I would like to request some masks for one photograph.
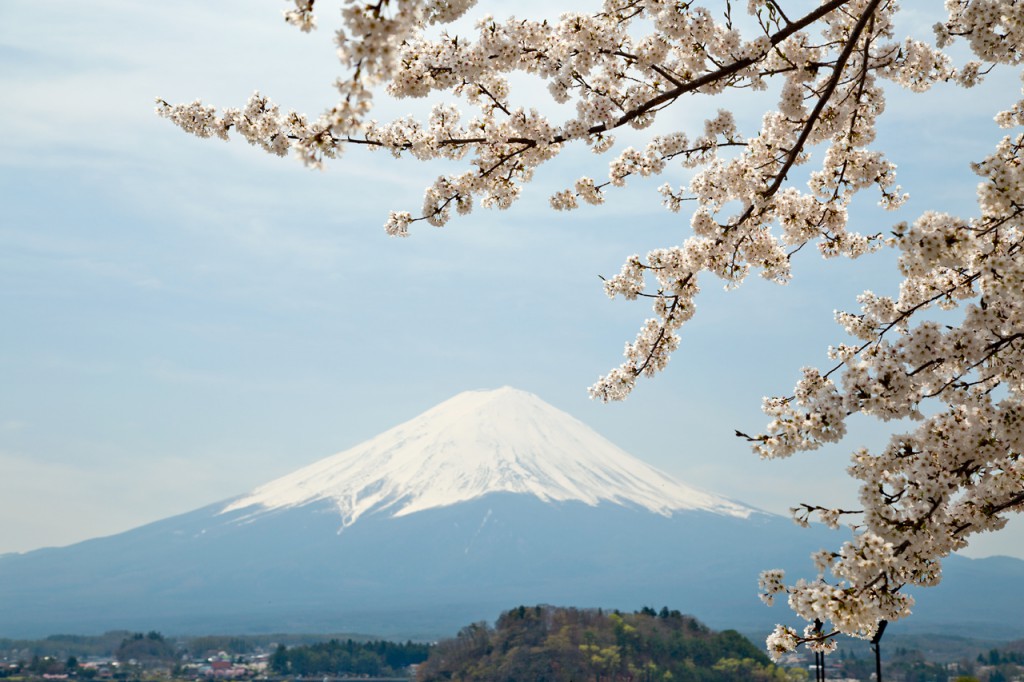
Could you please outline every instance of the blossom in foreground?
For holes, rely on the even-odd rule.
[[[283,110],[258,92],[241,108],[218,111],[200,101],[174,105],[158,99],[158,113],[200,138],[237,135],[275,155],[293,154],[317,168],[352,144],[421,160],[443,159],[462,165],[427,188],[420,212],[393,211],[384,225],[389,234],[406,237],[419,221],[438,226],[476,206],[509,208],[539,167],[571,145],[586,145],[599,156],[616,151],[604,170],[570,182],[550,198],[555,210],[603,205],[632,180],[682,168],[693,174],[683,186],[665,183],[658,192],[667,210],[685,215],[688,225],[675,244],[630,257],[604,284],[607,296],[649,300],[653,313],[625,349],[624,361],[595,382],[589,392],[602,401],[625,399],[642,378],[661,372],[679,346],[679,330],[695,313],[700,284],[712,278],[736,287],[753,271],[776,283],[790,281],[794,253],[814,244],[824,258],[854,258],[882,248],[898,252],[901,283],[895,296],[864,292],[856,309],[835,314],[846,338],[829,349],[833,367],[805,368],[791,395],[763,400],[769,422],[763,433],[744,436],[762,458],[780,458],[842,440],[851,414],[917,422],[915,430],[895,435],[881,452],[854,451],[848,473],[860,482],[860,509],[805,502],[794,508],[795,521],[851,526],[851,540],[813,556],[818,578],[788,584],[777,570],[761,578],[766,602],[784,596],[794,611],[816,627],[801,634],[781,625],[767,640],[774,656],[804,643],[826,652],[838,633],[871,638],[881,621],[905,618],[914,604],[903,588],[934,585],[941,579],[941,559],[966,546],[972,534],[1000,529],[1024,503],[1024,162],[1024,99],[992,113],[1007,135],[972,167],[977,180],[978,213],[965,218],[935,211],[866,235],[848,229],[853,198],[867,190],[886,209],[900,208],[908,197],[896,183],[896,168],[874,144],[888,83],[918,93],[941,81],[972,87],[994,68],[1020,68],[1024,54],[1024,5],[1014,0],[948,0],[931,36],[896,37],[894,23],[899,7],[893,0],[825,0],[803,13],[778,0],[749,0],[743,20],[731,3],[711,9],[668,0],[605,0],[590,13],[570,12],[553,22],[478,16],[471,36],[450,35],[442,29],[474,8],[473,0],[345,0],[335,41],[343,69],[336,103],[315,119]],[[727,90],[769,91],[779,94],[755,129],[741,131],[732,112],[717,109],[695,130],[647,132],[664,109],[698,105]],[[383,89],[392,97],[435,98],[429,117],[380,122],[369,118],[375,93]],[[513,97],[511,75],[526,73],[544,82],[552,102],[571,105],[572,113],[553,117],[540,111],[536,95],[520,103]],[[305,32],[315,29],[314,0],[296,0],[284,19]],[[965,43],[973,59],[958,64],[946,51],[955,42]],[[810,179],[802,187],[788,180],[791,170],[808,165]],[[624,130],[643,142],[619,149],[614,133]],[[941,325],[930,312],[956,311]]]

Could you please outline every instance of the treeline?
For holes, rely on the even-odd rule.
[[[270,657],[269,666],[271,671],[280,675],[365,675],[376,676],[397,674],[414,664],[422,663],[428,656],[431,645],[409,642],[403,644],[385,641],[359,642],[349,639],[344,642],[338,640],[290,648],[280,645]]]
[[[119,630],[107,632],[101,635],[83,635],[57,634],[34,640],[0,638],[0,658],[13,652],[28,659],[35,657],[51,657],[66,658],[73,655],[79,658],[112,656],[124,639],[132,635],[130,631]]]
[[[921,650],[896,647],[882,657],[883,676],[885,680],[892,679],[907,682],[933,682],[937,680],[955,680],[959,682],[1010,682],[1024,679],[1024,656],[1013,650],[992,649],[986,654],[979,654],[975,660],[967,659],[943,662],[929,661]],[[875,670],[875,657],[843,656],[840,660],[843,677],[852,677],[858,679],[871,679]]]
[[[58,634],[35,640],[0,638],[0,659],[15,660],[19,658],[29,662],[33,657],[67,659],[70,655],[79,659],[94,658],[116,658],[127,641],[164,639],[173,646],[175,659],[185,655],[194,658],[203,658],[223,651],[233,656],[251,654],[259,650],[267,651],[278,645],[297,646],[351,638],[357,641],[367,641],[373,638],[347,633],[321,634],[281,633],[253,635],[213,635],[166,637],[159,633],[140,633],[124,630],[113,630],[100,635],[80,635]]]
[[[133,661],[143,665],[158,663],[175,663],[181,653],[159,633],[152,631],[147,634],[117,631],[108,633],[101,637],[80,639],[75,636],[57,636],[56,642],[84,645],[77,647],[78,655],[72,653],[65,656],[56,656],[51,653],[33,653],[29,659],[27,649],[0,650],[0,660],[6,664],[0,667],[0,677],[18,677],[24,674],[32,677],[65,675],[85,679],[92,679],[98,674],[94,667],[80,667],[79,657],[115,658],[121,662]],[[117,637],[121,637],[120,643],[112,651],[108,651]],[[90,639],[103,641],[102,647],[97,647]]]
[[[166,639],[160,632],[136,633],[125,631],[111,631],[99,636],[54,635],[43,640],[28,641],[0,640],[0,659],[30,661],[23,666],[27,671],[51,674],[66,673],[71,666],[64,663],[62,669],[58,664],[62,661],[76,661],[88,658],[111,658],[123,662],[134,660],[141,663],[175,662],[183,656],[201,657],[223,651],[238,654],[251,653],[255,648],[252,643],[241,637],[229,637],[207,636],[173,641]]]
[[[806,671],[786,671],[771,664],[761,649],[734,631],[713,632],[694,618],[664,608],[659,612],[647,607],[635,613],[543,606],[519,607],[501,615],[493,628],[481,622],[463,628],[455,638],[437,644],[418,670],[418,682],[459,681],[515,682],[525,680],[540,682],[613,682],[629,680],[636,682],[794,682],[806,679]]]
[[[72,656],[65,660],[48,657],[33,656],[32,660],[27,662],[23,661],[10,664],[0,665],[0,678],[16,677],[20,678],[25,676],[32,677],[41,677],[52,675],[76,674],[78,670],[78,659]],[[82,677],[91,677],[87,674]]]
[[[991,649],[986,655],[979,654],[976,661],[980,664],[997,666],[1003,664],[1010,663],[1018,665],[1024,665],[1024,652],[1019,651]]]

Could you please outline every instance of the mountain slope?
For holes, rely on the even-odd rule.
[[[793,527],[788,521],[765,515],[749,520],[698,511],[661,515],[608,503],[590,506],[580,502],[547,503],[528,495],[494,493],[471,501],[398,517],[371,513],[339,534],[336,508],[323,501],[249,517],[240,512],[222,514],[219,504],[111,537],[0,559],[0,636],[41,636],[55,632],[96,632],[115,628],[191,632],[353,631],[404,637],[449,635],[467,623],[489,618],[517,603],[545,603],[632,609],[644,604],[670,605],[705,617],[714,626],[763,626],[784,613],[764,608],[756,598],[756,573],[785,559],[788,566],[805,563],[808,551],[792,553]],[[777,530],[792,535],[779,544]]]
[[[360,632],[399,638],[448,636],[467,623],[488,619],[515,605],[544,603],[633,610],[643,605],[668,606],[696,616],[714,628],[766,629],[789,616],[784,607],[766,609],[756,597],[759,571],[783,567],[795,578],[810,570],[809,552],[839,542],[834,532],[799,529],[787,519],[763,513],[678,483],[616,448],[572,418],[517,390],[465,393],[374,439],[293,473],[245,495],[123,533],[70,546],[0,557],[0,637],[37,637],[59,632],[87,633],[116,629],[178,633],[239,632]],[[997,624],[1007,636],[1023,635],[1024,595],[1012,587],[1024,580],[1024,561],[974,562],[965,559],[948,563],[944,585],[917,595],[921,618],[914,624]]]

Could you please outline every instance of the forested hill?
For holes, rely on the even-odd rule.
[[[462,628],[456,638],[438,643],[418,672],[418,682],[452,681],[509,682],[529,680],[540,682],[613,682],[618,680],[692,682],[787,681],[801,679],[773,666],[761,649],[734,631],[713,632],[694,618],[663,608],[659,613],[647,607],[633,614],[547,606],[521,607],[501,614],[493,629],[482,622]]]

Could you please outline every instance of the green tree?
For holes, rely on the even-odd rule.
[[[740,659],[736,658],[723,658],[713,666],[713,670],[720,674],[719,682],[804,682],[808,677],[807,671],[802,669],[787,670],[770,664],[763,664],[749,658]]]
[[[287,649],[284,644],[279,644],[269,659],[268,664],[269,669],[273,672],[280,675],[284,675],[288,673],[288,656]]]
[[[625,680],[636,682],[733,682],[745,675],[756,682],[800,682],[801,677],[772,666],[760,649],[734,631],[713,632],[694,619],[673,611],[660,618],[651,608],[633,614],[595,610],[547,607],[518,607],[500,615],[493,630],[480,623],[463,629],[456,638],[438,643],[418,672],[420,682],[458,681],[463,682],[605,682]],[[715,668],[722,659],[742,661],[743,669],[734,669],[727,663]]]
[[[123,639],[115,654],[118,661],[124,662],[135,660],[142,664],[161,662],[173,662],[177,658],[174,646],[169,642],[158,632],[152,631],[147,634],[137,633]]]

